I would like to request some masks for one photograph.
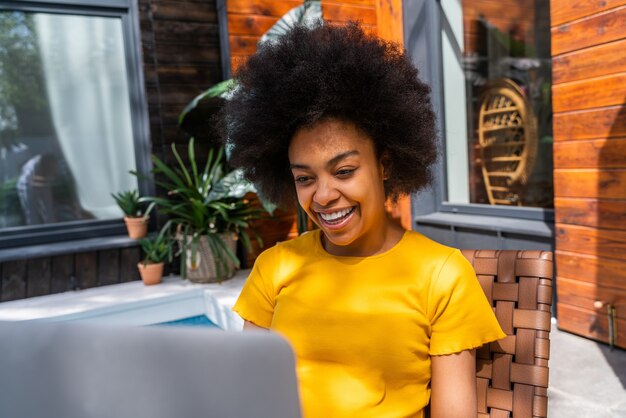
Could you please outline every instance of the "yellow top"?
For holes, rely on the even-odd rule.
[[[485,343],[505,337],[482,290],[471,265],[458,250],[441,245],[412,230],[405,232],[400,242],[386,252],[368,257],[342,257],[330,255],[321,246],[320,231],[316,230],[305,234],[297,239],[278,244],[260,254],[233,310],[244,319],[282,334],[293,346],[297,359],[297,372],[304,418],[357,417],[421,417],[430,397],[430,356],[448,354],[478,347]]]

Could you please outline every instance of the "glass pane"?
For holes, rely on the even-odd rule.
[[[551,61],[550,50],[549,2],[530,0],[504,0],[500,1],[464,0],[441,3],[445,19],[442,34],[447,182],[448,202],[463,204],[472,203],[549,208],[553,206],[552,161]]]
[[[0,228],[91,219],[109,219],[123,216],[109,194],[137,187],[137,180],[127,172],[135,169],[135,161],[121,19],[113,18],[2,11],[0,15]]]

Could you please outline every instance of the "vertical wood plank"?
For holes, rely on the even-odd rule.
[[[84,289],[97,286],[97,269],[98,261],[97,252],[88,252],[84,253],[75,254],[75,275],[79,289]]]
[[[27,273],[27,297],[35,297],[50,294],[51,282],[51,257],[41,257],[28,260]]]
[[[27,260],[17,260],[15,261],[10,261],[3,263],[2,270],[2,297],[1,301],[7,301],[21,299],[26,297],[26,284]]]
[[[103,250],[98,252],[98,285],[107,285],[114,284],[119,282],[119,249],[111,249],[109,250]]]
[[[52,270],[51,289],[51,293],[58,293],[73,290],[77,284],[74,275],[74,254],[68,254],[52,257]]]
[[[120,250],[120,269],[119,274],[120,278],[120,282],[127,282],[137,280],[141,279],[140,278],[138,270],[137,265],[140,260],[141,256],[141,251],[139,247],[133,247],[131,248],[124,248]]]
[[[220,62],[219,45],[219,30],[216,0],[195,1],[139,0],[139,18],[142,44],[144,69],[146,73],[145,85],[149,107],[152,151],[163,158],[168,156],[170,142],[186,140],[187,134],[179,129],[177,117],[182,108],[199,93],[223,80]],[[201,142],[212,142],[205,138],[195,138]],[[232,0],[225,3],[231,8]]]

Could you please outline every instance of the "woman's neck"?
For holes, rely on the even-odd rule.
[[[327,253],[337,256],[362,257],[371,256],[386,252],[395,246],[401,239],[404,234],[405,230],[394,221],[386,217],[384,222],[379,227],[363,235],[353,242],[347,245],[336,245],[326,238],[322,231],[321,236],[321,244]]]

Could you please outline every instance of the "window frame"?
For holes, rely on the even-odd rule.
[[[441,6],[441,0],[404,0],[403,8],[417,11],[417,19],[413,25],[407,25],[405,19],[405,40],[420,45],[422,50],[409,51],[414,53],[412,59],[417,65],[420,72],[420,77],[432,87],[432,102],[437,118],[437,128],[440,133],[439,144],[440,159],[433,168],[434,182],[431,189],[420,192],[413,196],[413,219],[419,223],[420,216],[436,213],[472,215],[476,216],[476,227],[485,227],[493,223],[490,219],[494,217],[514,219],[520,219],[519,231],[524,232],[526,221],[554,224],[554,208],[518,207],[511,207],[472,203],[453,203],[448,201],[446,155],[446,149],[444,87],[442,72],[443,66],[443,47],[442,30],[450,29],[450,24],[447,20]]]
[[[130,0],[35,0],[10,1],[0,0],[0,12],[9,11],[34,12],[88,16],[120,18],[122,25],[122,31],[128,88],[136,169],[139,174],[138,188],[141,195],[154,195],[154,183],[150,176],[151,166],[151,143],[141,48],[141,35],[139,21],[139,12],[137,2]],[[20,226],[0,229],[0,249],[47,244],[101,237],[111,237],[127,234],[121,217],[117,219],[97,220],[84,220],[40,225]]]

